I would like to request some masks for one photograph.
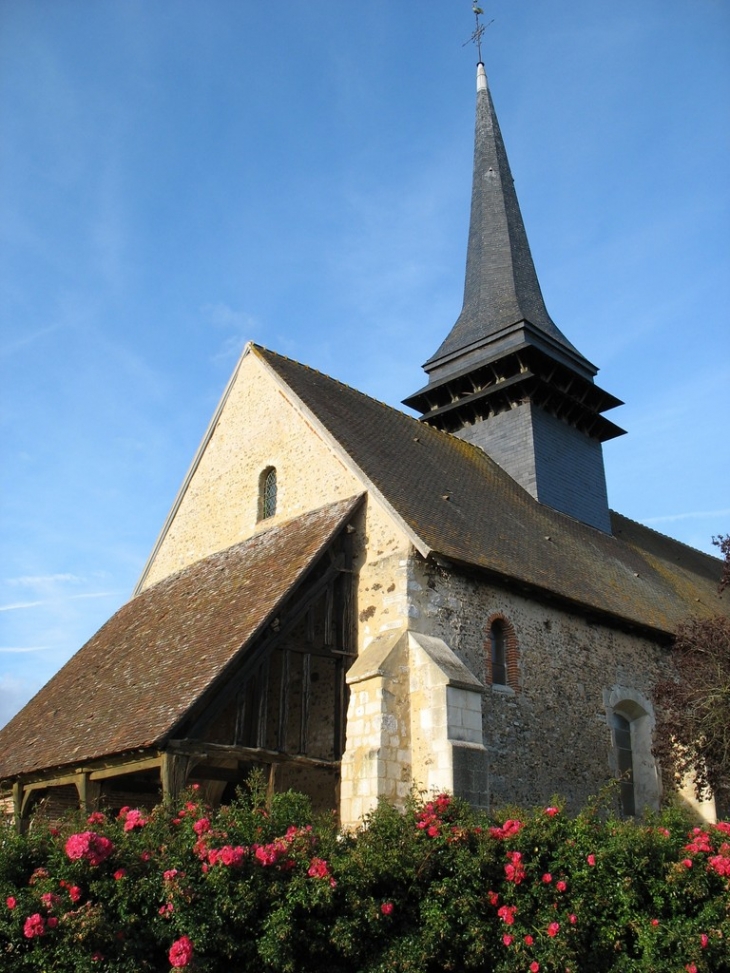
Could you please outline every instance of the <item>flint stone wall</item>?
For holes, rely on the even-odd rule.
[[[483,740],[489,754],[489,796],[491,804],[548,802],[555,794],[564,797],[575,810],[616,775],[616,767],[610,718],[615,704],[623,698],[640,700],[653,726],[652,693],[657,680],[669,672],[669,653],[650,639],[590,620],[552,604],[537,602],[505,588],[437,566],[415,555],[409,562],[410,623],[421,632],[443,639],[478,679],[487,684],[483,707]],[[489,619],[499,613],[512,624],[519,644],[518,686],[488,686],[486,659],[489,648]],[[641,803],[656,804],[660,795],[657,779],[638,795]]]

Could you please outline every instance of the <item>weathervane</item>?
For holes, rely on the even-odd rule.
[[[473,3],[472,9],[475,15],[476,26],[471,36],[462,46],[472,43],[477,47],[479,63],[482,63],[481,42],[482,37],[485,32],[486,28],[492,24],[494,20],[489,21],[486,25],[482,24],[479,19],[484,12],[482,8]]]

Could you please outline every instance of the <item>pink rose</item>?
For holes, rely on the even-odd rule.
[[[595,866],[596,860],[595,856],[594,854],[590,854],[586,856],[586,860],[589,866]]]
[[[135,809],[128,811],[124,820],[124,831],[130,831],[136,828],[142,828],[147,824],[147,820],[143,815],[141,811]]]
[[[74,860],[82,859],[87,861],[93,866],[98,866],[114,852],[114,845],[109,839],[93,832],[88,831],[71,835],[66,842],[65,851],[69,859]]]
[[[514,925],[514,917],[517,911],[517,906],[511,906],[503,905],[497,912],[498,917],[502,919],[507,925]]]
[[[16,898],[10,895],[6,900],[6,904],[7,908],[11,910],[16,908],[17,902]]]
[[[45,920],[38,912],[26,918],[24,925],[24,937],[30,939],[44,935],[45,931]]]
[[[188,965],[193,956],[193,946],[188,936],[184,935],[173,943],[169,951],[168,955],[171,966],[177,968],[181,968]]]
[[[324,878],[329,876],[329,869],[326,861],[316,857],[311,860],[309,869],[307,874],[311,877]]]
[[[549,924],[547,928],[547,932],[548,936],[553,937],[557,936],[560,929],[560,925],[557,921]]]
[[[383,915],[391,915],[394,910],[394,906],[392,902],[388,901],[381,904],[380,910]]]

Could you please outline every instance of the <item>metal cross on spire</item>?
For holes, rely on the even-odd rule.
[[[479,63],[482,63],[481,40],[486,28],[495,21],[491,20],[485,25],[481,23],[479,18],[484,12],[480,6],[473,4],[472,9],[475,15],[476,26],[471,36],[462,46],[466,46],[467,43],[472,43],[477,47]]]

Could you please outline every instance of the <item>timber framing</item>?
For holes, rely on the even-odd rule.
[[[219,797],[228,785],[241,784],[254,766],[266,771],[271,793],[286,766],[297,768],[299,773],[326,774],[329,781],[339,781],[340,757],[344,748],[347,701],[346,670],[354,656],[352,537],[342,520],[339,526],[253,633],[241,643],[237,652],[164,735],[142,747],[18,775],[4,783],[12,786],[13,810],[18,829],[24,830],[39,805],[71,807],[69,788],[75,788],[77,805],[85,814],[98,808],[112,809],[137,799],[143,807],[160,799],[175,801],[190,783],[200,784]],[[311,733],[313,689],[324,684],[333,710],[329,740]]]

